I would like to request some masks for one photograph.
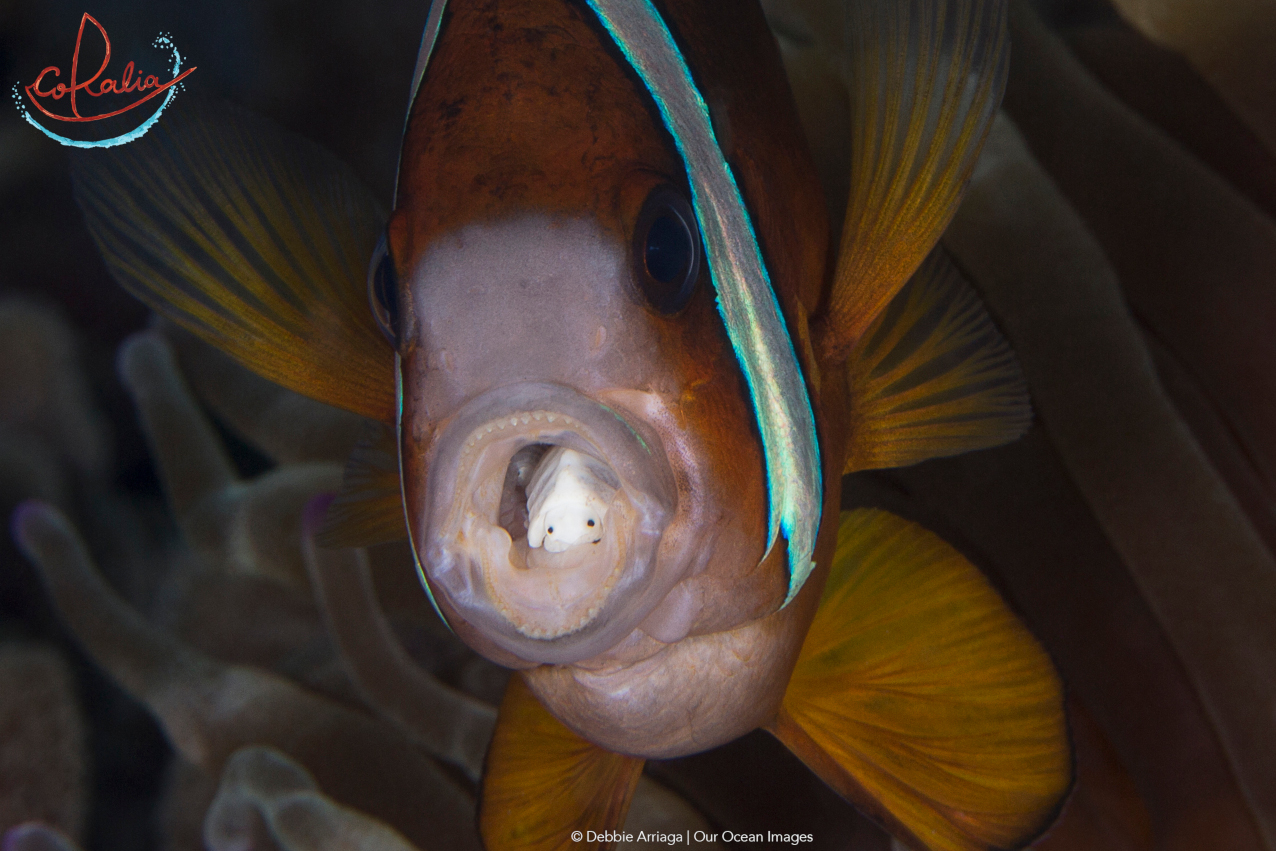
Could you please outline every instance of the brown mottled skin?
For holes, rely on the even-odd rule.
[[[717,311],[707,268],[688,307],[669,318],[649,308],[635,291],[627,309],[629,330],[657,343],[645,352],[650,386],[633,386],[634,399],[656,386],[681,388],[666,400],[665,417],[648,421],[670,454],[681,514],[691,505],[710,506],[718,536],[709,564],[675,589],[699,607],[687,637],[663,646],[639,628],[614,648],[572,665],[533,665],[493,646],[436,592],[444,614],[467,643],[504,664],[522,668],[532,690],[559,719],[589,739],[615,751],[655,757],[701,751],[772,720],[820,596],[836,537],[841,466],[846,442],[843,381],[819,382],[819,366],[810,360],[806,322],[818,306],[826,277],[828,229],[823,200],[796,118],[778,52],[759,9],[750,4],[659,3],[711,110],[716,132],[750,210],[766,262],[810,386],[820,439],[826,489],[815,571],[793,603],[777,611],[788,583],[782,539],[765,561],[767,500],[762,450],[747,389]],[[561,0],[453,0],[412,110],[403,150],[397,206],[389,227],[390,250],[399,273],[405,410],[402,438],[408,515],[422,513],[434,441],[451,411],[431,409],[419,388],[437,366],[424,333],[421,305],[428,282],[415,273],[427,251],[468,225],[510,221],[535,213],[566,221],[584,216],[626,246],[649,189],[665,181],[688,193],[684,166],[639,80],[584,3]],[[621,388],[593,393],[628,416],[643,417],[640,406]],[[697,489],[682,472],[693,461],[711,472]],[[674,523],[669,538],[697,534]]]

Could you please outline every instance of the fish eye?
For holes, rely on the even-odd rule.
[[[393,258],[389,251],[386,237],[384,232],[378,242],[370,263],[368,277],[369,303],[378,325],[392,346],[398,348],[399,330],[398,290],[397,274]]]
[[[643,293],[654,308],[665,314],[674,314],[685,306],[693,293],[699,273],[701,248],[698,227],[691,206],[681,192],[666,183],[655,188],[648,196],[639,214],[633,240],[633,256],[635,276]]]

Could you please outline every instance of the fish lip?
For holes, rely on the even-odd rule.
[[[589,658],[619,642],[637,627],[680,577],[658,569],[661,537],[677,511],[677,491],[673,473],[658,435],[644,423],[567,386],[553,383],[528,382],[491,389],[469,400],[441,428],[431,448],[418,551],[428,582],[441,602],[487,640],[526,663],[568,664]],[[619,564],[603,590],[599,606],[580,627],[554,637],[538,637],[524,633],[500,611],[480,561],[459,541],[471,483],[478,460],[464,453],[478,431],[507,418],[511,421],[494,451],[511,458],[521,447],[535,443],[550,443],[568,447],[603,460],[617,476],[636,516]],[[534,413],[554,415],[554,421],[533,418]]]

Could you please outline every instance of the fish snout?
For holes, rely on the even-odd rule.
[[[586,659],[618,643],[640,623],[679,578],[659,558],[661,540],[677,509],[677,488],[658,434],[644,423],[563,384],[522,383],[489,391],[467,402],[443,428],[433,448],[423,509],[413,526],[422,567],[444,614],[476,649],[498,658],[510,653],[521,662],[566,664]]]

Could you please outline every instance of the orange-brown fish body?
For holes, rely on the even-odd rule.
[[[687,305],[669,316],[647,302],[632,259],[645,201],[658,186],[688,195],[686,171],[646,92],[587,7],[558,0],[452,4],[410,115],[388,243],[398,271],[403,410],[401,442],[407,512],[419,555],[443,615],[464,640],[498,662],[523,669],[536,694],[571,728],[615,751],[665,757],[711,747],[757,727],[774,715],[812,613],[823,577],[816,575],[795,603],[777,612],[788,588],[783,545],[767,551],[767,491],[763,456],[749,394],[715,304],[706,263]],[[669,23],[682,35],[745,195],[759,213],[754,220],[777,292],[801,340],[824,274],[828,222],[792,109],[777,52],[759,12],[682,3],[668,7]],[[639,501],[659,505],[636,522],[658,530],[640,540],[602,541],[612,560],[590,547],[571,564],[524,544],[520,519],[500,524],[507,469],[519,451],[538,444],[577,446],[612,466]],[[816,397],[827,468],[827,516],[835,517],[843,442],[840,409]],[[834,537],[826,527],[817,561],[830,555]],[[655,544],[654,553],[625,561],[627,553]]]
[[[173,110],[149,137],[81,164],[75,180],[90,228],[117,279],[149,304],[267,378],[378,422],[377,436],[356,448],[318,543],[350,548],[408,537],[435,606],[467,644],[520,672],[507,691],[486,759],[479,827],[489,848],[558,847],[574,828],[613,829],[621,825],[644,758],[701,751],[760,726],[771,731],[838,792],[881,820],[912,847],[964,851],[1021,845],[1048,825],[1072,777],[1060,682],[1048,657],[974,565],[921,525],[869,508],[838,514],[841,475],[1000,445],[1024,433],[1032,417],[1022,370],[974,291],[936,243],[959,201],[1004,90],[1007,6],[1000,0],[868,0],[851,4],[793,0],[781,37],[809,130],[819,131],[819,103],[850,104],[849,120],[817,149],[849,149],[849,194],[839,246],[830,252],[826,210],[777,49],[759,9],[745,4],[600,0],[453,0],[426,31],[389,225],[374,198],[324,153],[233,110]],[[384,233],[365,280],[368,249]]]

